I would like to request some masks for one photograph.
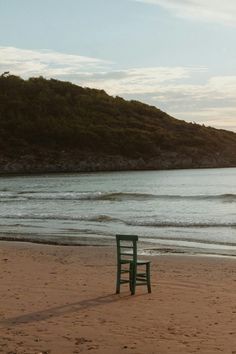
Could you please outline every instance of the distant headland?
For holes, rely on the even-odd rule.
[[[0,75],[0,173],[27,173],[72,172],[134,170],[222,167],[236,167],[236,133],[205,126],[176,119],[155,107],[136,101],[127,101],[120,97],[109,96],[105,91],[81,87],[68,82],[64,82],[53,79],[48,80],[42,77],[32,78],[26,80],[8,73]]]

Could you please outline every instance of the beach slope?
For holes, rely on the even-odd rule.
[[[236,260],[227,258],[176,256],[152,256],[152,293],[148,294],[145,287],[139,287],[135,296],[131,296],[125,286],[120,295],[114,295],[116,268],[115,247],[69,247],[10,242],[1,242],[0,253],[0,353],[31,354],[47,353],[54,354],[74,354],[90,352],[96,354],[115,354],[188,353],[236,353]]]

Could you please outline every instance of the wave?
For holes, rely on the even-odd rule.
[[[16,193],[10,192],[0,192],[0,202],[4,202],[14,200],[20,201],[27,200],[43,200],[47,201],[56,200],[66,200],[73,201],[77,200],[86,201],[124,201],[128,200],[132,201],[145,201],[153,199],[168,200],[178,201],[181,200],[199,200],[214,201],[218,200],[224,202],[236,202],[236,194],[203,195],[175,195],[163,194],[163,195],[143,193],[132,193],[116,192],[112,193],[96,192],[45,192],[25,191]]]
[[[37,214],[31,213],[25,213],[27,214],[22,214],[2,215],[0,218],[3,219],[11,219],[26,220],[24,219],[33,220],[47,220],[70,221],[80,221],[100,223],[122,223],[128,226],[134,227],[161,228],[215,228],[236,227],[236,222],[192,222],[170,221],[156,221],[132,220],[122,219],[103,214],[99,215],[77,215],[55,214],[51,214],[41,213]]]
[[[199,243],[197,244],[208,245],[212,245],[227,246],[231,246],[236,247],[236,242],[223,241],[217,240],[206,239],[198,238],[176,237],[159,236],[155,237],[151,236],[146,236],[144,237],[140,236],[140,239],[145,242],[146,241],[151,243],[153,242],[155,243],[159,241],[167,241],[169,244],[169,241],[177,244],[185,242],[187,242],[189,245]]]
[[[158,222],[152,221],[148,222],[144,221],[126,221],[125,224],[130,226],[143,227],[151,227],[166,228],[170,227],[171,228],[205,228],[216,227],[214,228],[221,227],[236,227],[236,222],[224,222],[220,223],[208,222],[180,222],[172,221],[174,222],[168,221],[156,221]]]
[[[30,214],[19,214],[11,215],[1,216],[2,219],[21,219],[26,220],[24,219],[35,220],[48,220],[69,221],[80,221],[99,222],[119,222],[122,220],[115,218],[111,217],[107,215],[84,216],[80,216],[76,215],[76,216],[72,215],[48,214],[32,214],[28,213]]]

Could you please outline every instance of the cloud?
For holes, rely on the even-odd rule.
[[[46,50],[29,50],[12,47],[0,47],[0,72],[7,71],[14,72],[14,74],[26,77],[33,75],[42,75],[46,77],[58,76],[65,77],[69,75],[73,75],[78,72],[85,76],[88,76],[102,68],[107,62],[98,59],[75,55]]]
[[[165,101],[176,103],[177,104],[185,99],[185,105],[189,104],[192,106],[197,103],[202,105],[206,104],[210,104],[212,102],[221,104],[230,102],[235,100],[236,92],[236,76],[216,76],[208,79],[205,83],[201,84],[187,83],[180,83],[168,84],[158,89],[158,93],[155,98],[160,100]]]
[[[178,17],[196,19],[201,21],[218,23],[226,25],[235,26],[236,24],[236,2],[233,0],[221,1],[223,0],[160,0],[132,0],[135,1],[151,4],[158,5],[166,9]]]
[[[167,85],[159,89],[157,95],[152,97],[152,101],[158,105],[157,101],[163,109],[169,108],[168,112],[178,118],[204,124],[236,131],[236,107],[235,103],[236,89],[236,76],[218,76],[209,78],[204,84],[181,84]]]
[[[200,109],[196,111],[188,111],[175,113],[176,118],[187,120],[189,120],[206,125],[207,126],[211,126],[215,127],[219,129],[225,129],[229,130],[236,131],[236,105],[228,107],[215,107]]]
[[[205,82],[199,84],[197,78],[201,74],[208,74],[206,68],[198,67],[159,67],[155,68],[144,68],[125,70],[118,73],[114,72],[107,73],[97,78],[96,74],[83,83],[87,86],[104,89],[110,94],[122,96],[129,99],[137,99],[150,104],[154,105],[178,118],[199,123],[232,130],[236,131],[236,107],[234,103],[236,95],[236,76],[214,76],[209,78],[205,78]]]
[[[103,89],[109,94],[122,96],[127,99],[136,99],[154,105],[178,118],[236,131],[236,108],[235,104],[236,90],[236,76],[210,76],[206,67],[149,67],[114,70],[114,64],[103,60],[76,55],[60,53],[52,51],[40,51],[26,50],[10,47],[0,47],[0,72],[9,71],[13,74],[19,75],[25,78],[32,76],[41,76],[69,81],[82,86]]]
[[[200,68],[182,67],[149,67],[147,68],[133,68],[121,71],[115,71],[109,72],[99,76],[96,74],[87,79],[86,85],[105,89],[111,94],[115,95],[124,94],[122,95],[130,94],[153,93],[157,92],[157,89],[165,85],[172,83],[177,82],[181,80],[190,78],[193,72],[201,72],[205,70],[205,68],[199,67]]]

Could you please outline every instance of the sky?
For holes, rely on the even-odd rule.
[[[79,0],[0,0],[0,74],[6,71],[24,78],[40,76],[73,82],[81,86],[104,89],[108,94],[141,101],[157,107],[179,119],[224,129],[236,131],[236,0]]]

